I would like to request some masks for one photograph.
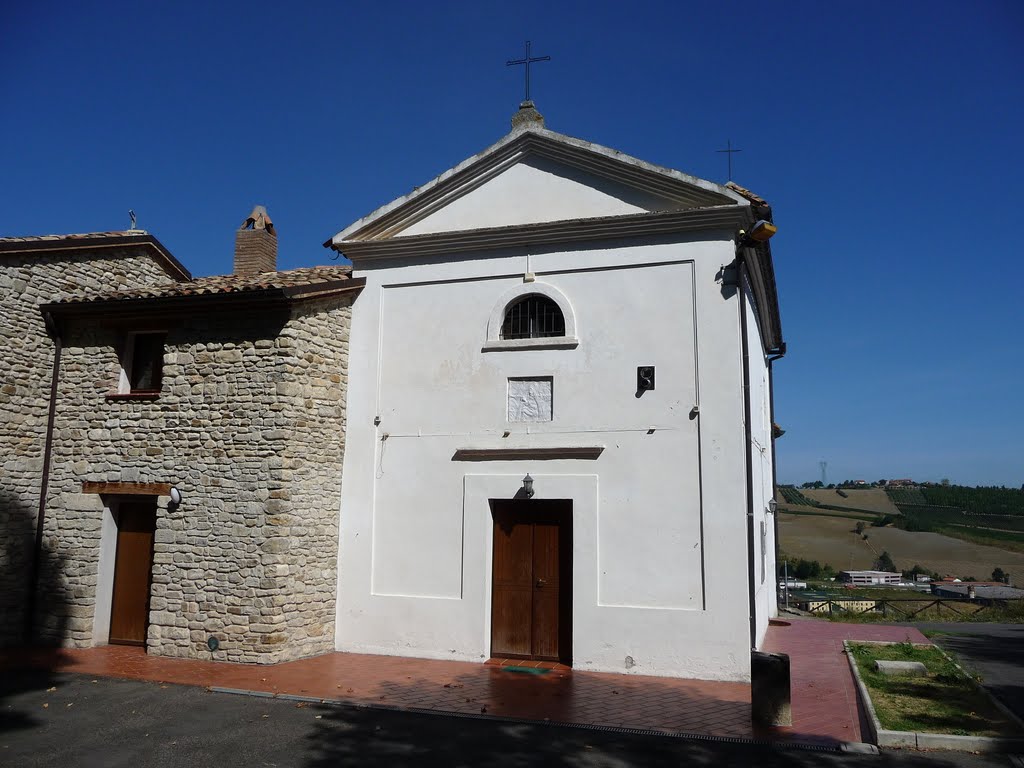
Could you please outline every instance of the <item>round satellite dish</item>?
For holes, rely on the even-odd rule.
[[[180,491],[176,487],[172,487],[169,492],[170,498],[172,503],[176,505],[181,503],[182,497]]]

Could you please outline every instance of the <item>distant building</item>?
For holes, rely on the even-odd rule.
[[[953,583],[942,581],[944,582],[933,582],[931,586],[932,593],[937,597],[960,598],[966,597],[986,602],[996,600],[1013,600],[1024,599],[1024,590],[996,582],[967,582]]]
[[[917,484],[911,479],[907,478],[905,479],[892,479],[887,481],[886,485],[887,487],[908,486],[913,486]]]
[[[778,584],[779,588],[783,589],[787,588],[791,590],[795,589],[804,590],[808,588],[808,585],[806,581],[799,581],[791,579],[787,582],[785,579],[781,579]]]
[[[860,571],[851,570],[839,572],[839,581],[846,584],[861,585],[875,585],[900,584],[903,576],[899,573],[867,570]]]

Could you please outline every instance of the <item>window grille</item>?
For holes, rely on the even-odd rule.
[[[501,339],[526,339],[550,337],[560,337],[565,335],[565,322],[561,311],[555,302],[542,295],[532,294],[521,299],[507,308],[502,328]]]

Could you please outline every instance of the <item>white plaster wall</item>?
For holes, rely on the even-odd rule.
[[[538,498],[572,498],[574,522],[573,661],[576,668],[740,681],[749,677],[743,432],[738,297],[715,280],[721,266],[733,260],[729,232],[535,253],[507,251],[354,268],[368,282],[354,308],[350,351],[349,414],[341,512],[337,646],[339,650],[472,660],[489,657],[491,524],[487,499],[513,497],[527,471],[534,477]],[[527,273],[565,293],[573,307],[580,343],[576,349],[482,351],[493,304]],[[535,375],[554,377],[554,420],[549,424],[509,424],[506,420],[506,378]],[[453,462],[457,448],[593,446],[605,447],[598,460]],[[657,389],[636,398],[636,366],[656,365]],[[690,409],[699,403],[701,416],[691,420]]]
[[[663,210],[674,205],[662,199],[627,186],[536,156],[531,156],[497,172],[456,199],[447,202],[437,211],[425,211],[424,217],[399,233],[403,236],[489,227],[497,227]]]
[[[111,617],[118,528],[115,519],[117,508],[117,500],[105,500],[102,515],[96,591],[96,598],[92,639],[92,645],[104,645],[108,643]]]
[[[755,589],[756,647],[762,646],[771,617],[777,615],[777,602],[774,521],[767,505],[773,495],[773,482],[771,442],[770,394],[767,359],[764,354],[755,312],[755,306],[752,291],[745,285],[748,339],[751,424],[751,439],[748,454],[752,469],[754,510],[753,522],[754,540],[754,553],[752,567]],[[766,532],[763,543],[765,548],[763,558],[761,534],[762,526]]]

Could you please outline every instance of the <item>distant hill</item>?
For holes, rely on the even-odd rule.
[[[916,532],[893,527],[866,527],[867,541],[852,531],[856,521],[848,518],[822,516],[816,508],[812,514],[791,514],[780,510],[778,515],[780,547],[790,558],[803,558],[830,565],[837,570],[872,568],[875,558],[887,550],[898,568],[910,570],[915,564],[941,575],[973,576],[979,579],[988,579],[994,568],[999,567],[1010,574],[1013,582],[1024,583],[1024,553],[1006,550],[931,532]]]
[[[899,515],[899,510],[884,490],[879,488],[868,489],[842,489],[847,498],[842,497],[835,489],[801,489],[801,493],[808,498],[827,506],[872,511],[882,514]]]

